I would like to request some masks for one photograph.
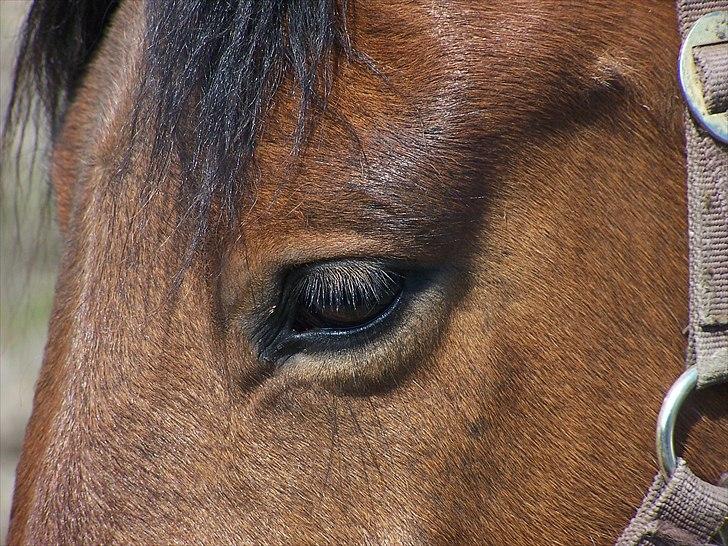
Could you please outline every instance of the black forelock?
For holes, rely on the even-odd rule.
[[[145,0],[147,30],[144,47],[144,69],[135,119],[149,123],[153,135],[150,164],[165,170],[172,162],[179,164],[181,175],[180,194],[186,214],[194,220],[193,248],[208,229],[212,203],[219,202],[223,210],[232,214],[244,188],[242,177],[250,168],[265,116],[283,82],[289,78],[300,107],[293,142],[297,151],[306,139],[312,114],[323,110],[333,81],[334,61],[339,57],[368,62],[354,50],[347,29],[347,0]],[[53,136],[61,126],[63,116],[120,0],[36,0],[31,8],[21,39],[11,100],[6,118],[4,144],[16,126],[23,125],[35,106],[44,112]]]
[[[264,120],[283,81],[290,77],[299,103],[298,117],[293,142],[294,151],[305,142],[311,117],[324,108],[332,83],[335,58],[355,56],[346,27],[347,0],[231,0],[216,2],[205,0],[148,0],[148,72],[144,95],[154,97],[156,134],[152,157],[160,157],[172,142],[188,189],[186,209],[196,221],[195,241],[205,233],[212,203],[218,201],[222,210],[232,217],[248,184],[240,184],[244,174],[251,175],[251,165]]]

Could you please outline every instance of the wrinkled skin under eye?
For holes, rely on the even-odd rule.
[[[409,273],[402,269],[379,261],[353,260],[343,260],[306,265],[289,272],[284,279],[280,303],[265,323],[257,337],[261,358],[278,365],[297,352],[336,351],[363,344],[381,334],[394,319],[397,311],[403,301]]]

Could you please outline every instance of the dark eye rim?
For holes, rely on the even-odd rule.
[[[339,329],[322,328],[305,332],[295,332],[289,329],[282,332],[277,342],[266,360],[276,361],[300,353],[333,352],[347,350],[373,340],[386,332],[395,320],[403,298],[403,293],[401,292],[384,311],[365,324],[353,328]]]

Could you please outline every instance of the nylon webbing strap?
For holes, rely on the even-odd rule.
[[[716,531],[728,513],[728,488],[707,484],[691,472],[684,460],[680,459],[677,467],[669,481],[658,474],[637,513],[618,541],[616,546],[644,546],[703,545],[716,536]],[[706,507],[715,507],[708,511]]]
[[[698,370],[698,388],[728,380],[728,145],[722,143],[703,127],[695,105],[700,97],[692,101],[686,97],[689,107],[685,116],[688,182],[690,306],[689,344],[688,365],[695,364]],[[684,53],[695,66],[695,79],[708,116],[712,116],[724,133],[728,133],[728,35],[724,35],[719,43],[699,43],[714,41],[709,34]],[[680,0],[678,7],[678,24],[683,41],[699,20],[709,13],[728,12],[728,0]],[[723,17],[723,32],[728,33],[728,21]],[[687,85],[686,78],[681,76],[683,88]]]
[[[728,145],[724,142],[728,135],[728,0],[678,0],[678,22],[683,48],[680,61],[680,77],[687,104],[685,119],[686,143],[689,244],[689,280],[690,284],[689,343],[686,364],[697,366],[697,388],[728,382]],[[681,546],[719,544],[728,537],[728,478],[718,485],[709,484],[693,474],[681,458],[671,476],[658,475],[636,514],[617,542],[617,546]]]

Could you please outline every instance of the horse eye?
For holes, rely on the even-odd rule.
[[[403,289],[404,279],[403,275],[380,263],[354,260],[340,262],[318,264],[305,269],[296,280],[292,289],[296,302],[293,307],[292,330],[298,333],[308,332],[314,330],[344,330],[362,327],[374,320],[392,307]]]
[[[394,323],[413,289],[412,272],[383,261],[360,259],[343,259],[304,265],[288,272],[283,282],[280,302],[269,316],[261,322],[261,329],[254,333],[262,359],[268,361],[281,361],[299,352],[313,353],[318,351],[327,352],[343,350],[372,341]]]
[[[363,296],[356,287],[350,286],[351,293],[344,293],[338,294],[333,290],[330,298],[325,298],[320,301],[300,301],[292,328],[298,332],[302,332],[318,329],[342,330],[360,327],[372,321],[384,312],[395,302],[402,290],[401,279],[394,279],[401,282],[391,282],[384,286],[378,287],[370,287],[370,291]]]

